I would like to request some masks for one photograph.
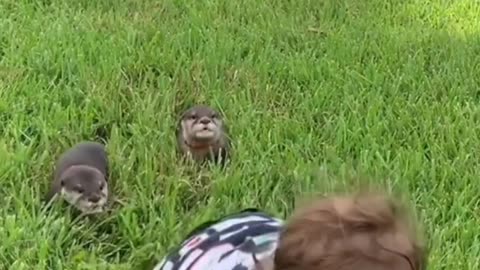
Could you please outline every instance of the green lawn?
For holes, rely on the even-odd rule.
[[[0,269],[146,269],[158,260],[190,230],[203,221],[246,207],[261,207],[284,218],[302,194],[356,188],[364,180],[380,184],[412,201],[427,228],[431,248],[430,269],[480,270],[480,151],[480,2],[472,0],[304,0],[242,1],[220,0],[195,1],[175,0],[0,0],[0,204]],[[80,140],[105,140],[109,151],[116,196],[125,203],[114,205],[112,213],[96,219],[75,219],[68,208],[55,207],[51,212],[43,212],[40,201],[50,184],[54,161],[63,150]],[[213,167],[198,172],[180,164],[176,155],[174,132],[178,113],[192,103],[207,103],[224,112],[234,143],[234,160],[225,170]]]

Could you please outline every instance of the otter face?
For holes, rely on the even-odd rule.
[[[184,113],[181,120],[182,135],[185,140],[200,143],[206,143],[218,140],[222,136],[223,128],[223,121],[218,112],[211,108],[206,106],[199,105],[191,108]]]
[[[80,165],[82,166],[73,166],[67,169],[60,177],[61,195],[68,203],[72,205],[85,214],[94,214],[103,212],[108,198],[108,186],[104,176],[100,171],[92,167]]]

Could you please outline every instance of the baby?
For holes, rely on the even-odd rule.
[[[401,206],[383,194],[359,194],[351,196],[339,196],[314,200],[307,205],[296,210],[290,218],[285,222],[254,209],[248,209],[202,226],[190,234],[180,247],[165,258],[153,270],[181,269],[190,270],[422,270],[426,269],[426,249],[416,237],[415,226]]]

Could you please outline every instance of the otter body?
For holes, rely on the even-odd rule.
[[[108,199],[108,186],[107,182],[108,174],[108,157],[104,145],[94,142],[82,142],[69,149],[60,156],[55,166],[54,179],[46,200],[51,201],[56,194],[82,212],[89,214],[103,212]]]
[[[179,124],[178,123],[177,140],[178,146],[182,154],[191,158],[195,161],[201,163],[207,161],[212,161],[224,163],[229,156],[230,146],[226,127],[220,114],[215,110],[207,106],[201,105],[197,105],[189,109],[182,114]]]

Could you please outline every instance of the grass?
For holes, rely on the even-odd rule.
[[[290,213],[296,199],[313,192],[327,193],[339,189],[353,189],[359,176],[406,196],[415,205],[427,231],[431,248],[429,269],[480,269],[479,207],[480,139],[480,36],[479,1],[361,0],[274,0],[270,1],[96,0],[1,0],[0,5],[0,165],[0,269],[112,269],[146,269],[158,260],[190,230],[203,221],[247,207],[259,207],[283,217]],[[109,150],[116,195],[126,203],[114,208],[114,212],[96,220],[74,218],[68,209],[43,210],[39,201],[48,188],[55,159],[68,147],[81,140],[106,141]],[[174,129],[179,112],[193,103],[208,103],[224,113],[234,140],[234,160],[225,170],[213,167],[197,172],[179,163],[175,153]],[[327,168],[328,174],[321,173],[320,167]]]

